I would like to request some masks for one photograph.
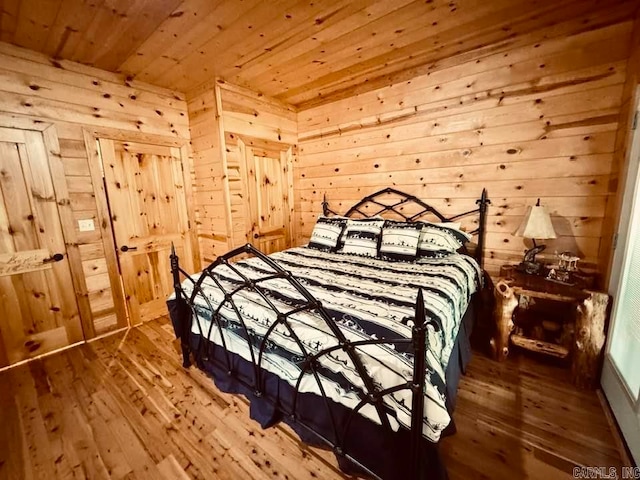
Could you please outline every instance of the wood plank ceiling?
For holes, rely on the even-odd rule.
[[[587,13],[594,13],[585,30],[599,25],[598,13],[604,12],[614,4],[627,3],[631,12],[639,4],[636,0],[438,0],[29,0],[1,0],[0,40],[45,53],[54,59],[61,58],[124,74],[153,84],[186,92],[217,76],[299,107],[306,108],[408,78],[429,68],[436,68],[439,60],[493,44],[505,44],[516,36]]]

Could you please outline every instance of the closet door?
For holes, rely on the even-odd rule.
[[[264,253],[270,253],[283,250],[291,246],[291,190],[292,186],[291,169],[291,149],[275,151],[257,151],[250,147],[244,146],[245,167],[247,179],[246,183],[248,202],[248,212],[250,242]]]
[[[130,322],[135,324],[167,314],[166,299],[173,290],[169,258],[172,243],[174,244],[182,266],[186,271],[194,271],[193,255],[187,210],[182,162],[180,149],[165,146],[103,139],[99,139],[108,199],[117,252]]]
[[[58,208],[58,200],[42,132],[16,129],[0,128],[0,366],[14,363],[84,340]]]

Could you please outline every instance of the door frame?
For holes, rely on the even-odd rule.
[[[629,218],[635,209],[640,209],[640,151],[640,125],[631,131],[624,178],[620,210],[616,227],[617,241],[613,255],[608,285],[608,293],[612,296],[613,301],[607,338],[611,338],[616,325],[616,314],[619,302],[619,290],[622,285],[623,273],[628,261],[628,253],[627,248],[631,235],[629,222],[623,222],[622,219]],[[605,350],[601,380],[604,391],[621,431],[636,462],[640,461],[640,392],[634,392],[639,395],[635,403],[630,392],[610,354],[611,342],[608,341]],[[634,112],[640,111],[640,85],[635,92],[632,108]]]
[[[251,166],[247,156],[247,149],[252,149],[245,141],[241,135],[236,135],[238,142],[239,159],[242,184],[242,195],[245,200],[244,204],[245,208],[245,235],[247,243],[254,244],[253,231],[253,223],[256,207],[249,190],[249,184],[257,182],[255,170],[255,160]],[[286,178],[287,184],[286,190],[287,196],[286,229],[288,233],[289,243],[288,249],[295,244],[294,237],[294,200],[293,177],[294,145],[283,144],[279,152],[281,161],[286,165],[286,171],[283,177]],[[253,176],[249,173],[253,170]]]
[[[64,166],[61,155],[56,126],[52,122],[40,121],[35,121],[29,118],[19,117],[9,113],[0,111],[0,127],[40,132],[42,134],[53,186],[56,197],[62,232],[72,280],[82,330],[85,341],[96,336],[91,309],[75,228],[75,222],[66,181]]]
[[[114,231],[109,212],[107,193],[105,188],[102,159],[98,151],[98,138],[127,142],[143,143],[178,148],[181,155],[189,231],[188,235],[192,246],[192,259],[194,268],[200,267],[200,252],[197,234],[195,227],[195,212],[191,174],[192,167],[189,152],[189,140],[165,136],[102,127],[100,128],[83,128],[84,141],[89,161],[89,166],[97,208],[97,218],[99,227],[101,231],[107,266],[113,296],[118,328],[130,327],[132,324],[127,312],[124,290],[114,238]]]

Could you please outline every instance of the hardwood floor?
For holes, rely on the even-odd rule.
[[[172,346],[172,330],[165,318],[0,373],[0,479],[65,479],[69,478],[130,479],[328,479],[346,478],[338,471],[332,453],[302,445],[287,426],[279,426],[264,431],[250,419],[245,398],[219,392],[208,378],[196,369],[184,370]],[[568,371],[537,363],[522,357],[499,364],[477,353],[470,364],[468,374],[461,382],[455,418],[459,433],[442,441],[442,451],[451,479],[572,478],[573,465],[596,466],[620,466],[621,461],[596,393],[576,391],[568,382]]]
[[[443,454],[451,478],[468,478],[513,479],[517,478],[548,479],[573,479],[574,466],[613,466],[620,472],[622,461],[604,412],[595,391],[580,391],[571,385],[569,370],[538,362],[523,354],[499,364],[481,354],[475,354],[459,387],[458,401],[454,416],[459,433],[442,441]]]

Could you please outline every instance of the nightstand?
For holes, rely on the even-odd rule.
[[[579,278],[574,286],[548,280],[543,277],[525,274],[507,266],[501,269],[501,276],[494,285],[495,308],[494,313],[495,333],[491,341],[494,358],[499,361],[505,360],[512,345],[549,356],[570,361],[574,385],[584,388],[593,388],[598,384],[601,352],[605,341],[605,325],[609,298],[607,294],[590,290],[588,277]]]

